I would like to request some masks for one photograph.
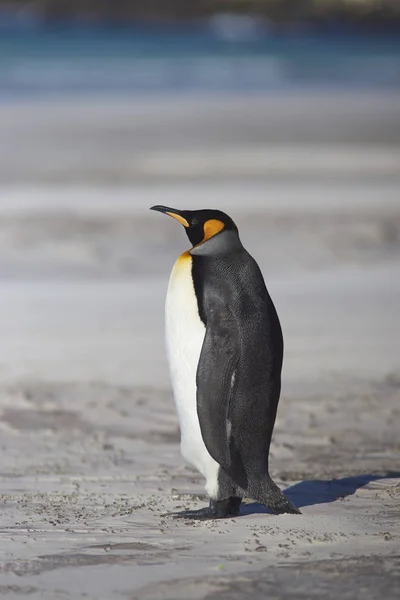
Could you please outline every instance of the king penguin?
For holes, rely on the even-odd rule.
[[[174,514],[178,517],[197,519],[212,519],[239,516],[242,498],[246,496],[263,504],[274,514],[300,512],[284,495],[269,475],[269,450],[280,395],[283,352],[283,338],[278,316],[257,263],[242,245],[236,225],[229,216],[218,210],[181,210],[158,205],[150,208],[172,217],[183,225],[192,246],[177,259],[170,277],[166,300],[166,346],[171,379],[181,432],[181,452],[184,459],[204,476],[210,501],[208,507]]]

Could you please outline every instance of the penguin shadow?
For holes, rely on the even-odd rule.
[[[339,479],[325,480],[308,480],[297,483],[284,490],[285,496],[300,509],[304,507],[320,504],[330,503],[353,494],[359,489],[367,485],[373,481],[400,477],[400,472],[388,472],[382,475],[363,474]],[[271,511],[263,505],[255,502],[241,505],[241,516],[256,514],[271,514]]]

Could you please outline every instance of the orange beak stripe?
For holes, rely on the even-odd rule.
[[[175,213],[170,212],[166,212],[166,214],[174,218],[175,219],[185,227],[189,227],[189,224],[186,219],[185,219],[181,216]]]

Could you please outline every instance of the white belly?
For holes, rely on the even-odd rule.
[[[181,451],[184,459],[203,474],[206,479],[206,489],[210,496],[216,496],[218,487],[218,475],[219,465],[209,454],[203,442],[197,413],[196,400],[196,371],[205,334],[205,327],[199,316],[196,298],[191,275],[191,256],[185,253],[177,260],[171,274],[166,301],[166,346],[174,397],[180,423],[181,435]]]

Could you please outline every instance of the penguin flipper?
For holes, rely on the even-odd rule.
[[[220,314],[217,328],[213,327],[207,328],[198,365],[196,378],[197,390],[197,410],[203,441],[211,457],[223,467],[228,468],[231,463],[229,447],[228,420],[229,403],[232,397],[233,384],[239,357],[234,349],[238,347],[235,338],[235,329],[229,319],[223,319]]]

